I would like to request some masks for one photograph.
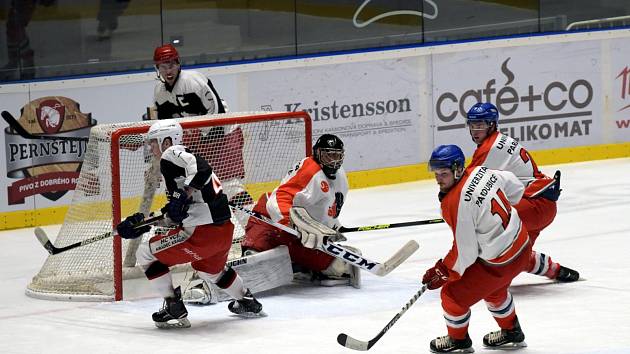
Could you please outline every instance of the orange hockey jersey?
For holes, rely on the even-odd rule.
[[[523,184],[527,188],[524,194],[525,198],[537,193],[548,185],[554,181],[551,178],[543,174],[538,168],[528,151],[516,140],[508,136],[495,131],[486,138],[481,145],[478,146],[474,153],[469,168],[480,166],[485,166],[491,169],[509,171],[516,175]]]
[[[452,230],[454,237],[453,246],[444,259],[444,263],[452,272],[454,279],[463,274],[465,270],[479,258],[489,264],[500,265],[508,263],[518,255],[524,249],[528,242],[527,232],[523,229],[521,220],[512,205],[516,204],[521,199],[524,189],[523,185],[513,173],[505,171],[492,170],[484,166],[468,168],[461,179],[452,189],[442,196],[441,203],[442,216]]]

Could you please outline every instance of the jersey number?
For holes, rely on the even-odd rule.
[[[222,186],[220,181],[217,176],[213,173],[212,173],[211,177],[213,188],[215,195],[218,195],[222,190]]]
[[[522,147],[519,153],[519,154],[523,162],[526,164],[530,161],[531,161],[533,170],[534,177],[539,178],[542,174],[539,170],[535,162],[532,160],[530,155],[528,151],[527,151],[523,148]]]
[[[506,229],[509,223],[511,216],[511,206],[508,201],[503,192],[498,188],[497,193],[500,201],[495,198],[491,199],[491,213],[494,215],[498,215],[501,219],[503,228]]]

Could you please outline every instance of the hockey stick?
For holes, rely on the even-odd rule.
[[[405,305],[389,322],[375,337],[368,341],[363,341],[355,339],[348,335],[343,333],[339,334],[337,338],[337,342],[344,347],[356,350],[362,351],[366,351],[370,349],[403,315],[417,300],[426,290],[428,286],[423,285],[421,289],[417,292],[414,295]]]
[[[379,276],[384,276],[388,274],[413,254],[419,247],[418,243],[414,240],[410,240],[389,259],[383,263],[372,261],[344,247],[333,242],[325,242],[320,249],[324,252],[347,263],[351,264],[359,268]],[[299,238],[299,232],[285,225],[275,222],[266,216],[254,211],[236,205],[230,204],[233,209],[243,212],[263,222],[273,226]]]
[[[367,231],[374,230],[388,229],[392,228],[412,226],[430,224],[444,223],[444,219],[437,219],[432,219],[415,221],[405,222],[386,224],[382,224],[366,226],[352,227],[342,227],[338,230],[343,233],[346,232]]]
[[[96,242],[107,238],[113,236],[113,231],[106,232],[102,234],[86,239],[82,241],[65,246],[61,247],[55,247],[49,239],[45,231],[41,227],[36,227],[34,231],[35,235],[38,240],[47,251],[52,255],[58,254],[66,251],[72,249]],[[149,218],[145,220],[138,224],[134,228],[136,229],[145,226],[153,224],[158,221],[164,218],[163,214]]]
[[[26,139],[52,140],[81,141],[87,141],[90,139],[87,137],[59,136],[36,135],[29,132],[7,111],[2,111],[1,114],[4,120],[9,124],[10,128],[16,132],[22,137]]]

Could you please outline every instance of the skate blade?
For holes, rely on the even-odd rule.
[[[188,319],[186,318],[182,318],[184,319],[176,319],[170,320],[166,322],[154,322],[157,328],[164,329],[186,328],[192,327]]]
[[[205,306],[214,305],[218,303],[210,301],[194,300],[183,300],[183,301],[186,305],[199,306]]]
[[[522,348],[527,347],[527,346],[526,342],[520,342],[518,343],[507,343],[500,346],[492,347],[484,346],[484,349],[495,350],[509,350],[507,351],[513,350],[517,350]]]
[[[319,283],[320,286],[328,287],[341,286],[347,286],[351,285],[349,279],[327,279],[325,280],[320,280]]]
[[[267,314],[263,311],[261,311],[257,313],[250,312],[246,312],[238,314],[233,314],[233,316],[242,318],[247,319],[259,318],[263,317],[267,317]]]
[[[455,350],[448,352],[451,353],[474,353],[474,348],[470,347],[470,348],[459,349],[455,349]],[[429,350],[433,353],[439,354],[439,352],[435,352],[437,351]]]

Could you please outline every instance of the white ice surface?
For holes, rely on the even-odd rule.
[[[260,297],[268,317],[246,320],[231,316],[224,303],[207,307],[189,307],[191,329],[164,331],[154,327],[150,316],[163,302],[157,298],[145,298],[115,303],[72,303],[32,299],[24,295],[25,286],[38,271],[47,254],[34,237],[32,228],[0,232],[0,353],[255,353],[352,353],[336,343],[336,336],[342,332],[362,340],[368,340],[377,334],[417,290],[421,274],[448,250],[453,237],[445,224],[440,224],[376,231],[348,233],[349,243],[358,246],[368,258],[383,261],[410,238],[420,242],[420,251],[383,279],[363,272],[363,288],[339,287],[330,288],[294,285],[267,293]],[[558,284],[527,274],[519,275],[511,289],[528,347],[522,353],[630,353],[630,159],[602,161],[542,167],[543,171],[551,175],[557,167],[563,171],[562,192],[557,219],[538,239],[535,249],[551,255],[554,260],[579,270],[585,281],[569,284]],[[433,181],[411,183],[351,191],[342,213],[342,223],[347,226],[367,225],[438,217],[437,187]],[[438,291],[427,291],[369,352],[376,353],[426,353],[430,339],[446,333]],[[486,353],[481,344],[482,336],[497,326],[481,302],[473,307],[470,332],[477,353]],[[45,227],[49,234],[55,235],[58,227]]]

